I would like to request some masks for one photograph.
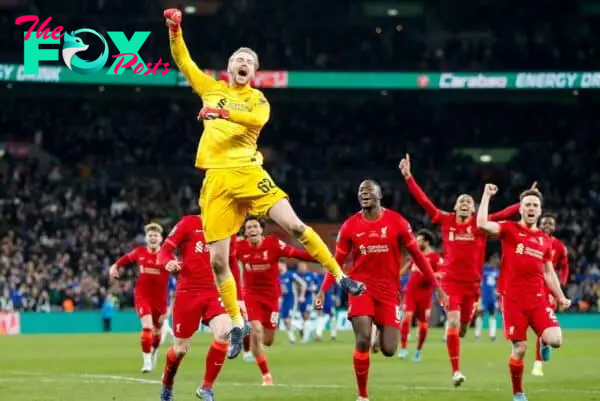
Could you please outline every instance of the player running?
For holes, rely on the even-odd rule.
[[[228,345],[227,336],[232,327],[231,321],[221,304],[210,265],[209,255],[201,217],[197,215],[189,215],[183,217],[172,230],[159,252],[159,260],[165,264],[165,270],[171,272],[179,272],[172,313],[175,340],[173,345],[169,348],[162,378],[161,401],[172,401],[174,380],[180,364],[190,347],[193,336],[202,323],[210,327],[213,337],[213,341],[206,356],[204,379],[196,392],[196,396],[205,401],[214,401],[213,385],[219,374],[226,357]],[[235,276],[239,282],[239,268],[232,247],[229,261]],[[174,252],[178,248],[180,252],[181,262],[176,259]]]
[[[428,281],[437,287],[436,279],[429,263],[418,247],[416,240],[407,221],[399,214],[381,206],[381,188],[375,181],[367,180],[359,184],[358,199],[362,210],[346,220],[340,229],[336,249],[336,258],[341,265],[351,253],[353,262],[349,275],[356,280],[360,280],[366,284],[367,290],[360,296],[349,296],[348,318],[351,322],[355,335],[355,349],[353,359],[355,375],[358,387],[358,401],[368,401],[367,383],[370,360],[371,335],[373,323],[378,326],[380,351],[387,357],[394,356],[399,343],[401,310],[399,302],[400,270],[402,263],[402,247],[405,247]],[[335,280],[328,274],[315,301],[315,307],[319,309],[323,306],[324,293],[328,291]],[[442,289],[436,288],[443,303],[447,299]]]
[[[257,150],[257,140],[262,129],[269,119],[270,106],[262,92],[249,86],[259,65],[258,56],[253,50],[243,47],[237,50],[230,56],[227,68],[230,78],[229,82],[217,81],[211,76],[202,72],[192,60],[183,39],[181,28],[182,14],[179,9],[168,9],[163,12],[169,28],[170,46],[174,61],[193,89],[202,98],[203,106],[197,118],[204,121],[204,130],[199,143],[195,166],[205,171],[200,197],[200,203],[211,260],[211,265],[215,273],[219,292],[226,310],[232,319],[234,327],[230,335],[231,345],[228,357],[234,358],[241,352],[244,322],[236,302],[236,287],[227,263],[231,236],[237,232],[247,214],[266,216],[296,238],[320,264],[333,274],[344,290],[356,295],[364,292],[364,285],[353,281],[346,277],[324,242],[314,230],[299,219],[291,206],[286,193],[278,187],[262,166],[264,157]]]
[[[529,326],[546,345],[557,348],[562,345],[562,333],[552,307],[548,304],[544,284],[548,286],[562,308],[568,308],[572,302],[563,293],[552,263],[552,240],[547,234],[537,228],[537,223],[541,214],[542,196],[538,190],[527,190],[520,195],[520,209],[521,219],[518,223],[513,221],[493,222],[488,219],[488,210],[491,197],[497,193],[498,189],[494,184],[486,184],[477,215],[477,224],[479,228],[499,238],[509,267],[505,274],[506,283],[503,296],[503,314],[505,335],[513,344],[509,365],[513,390],[513,401],[526,401],[523,385],[524,358],[527,345],[527,330]]]
[[[169,274],[160,263],[157,258],[160,245],[162,241],[162,227],[156,223],[151,223],[144,226],[146,246],[138,246],[130,252],[122,256],[110,267],[109,272],[110,277],[116,279],[120,276],[121,270],[128,265],[135,264],[139,265],[139,273],[134,292],[134,305],[140,319],[142,328],[141,337],[141,345],[143,358],[142,373],[151,372],[156,366],[159,346],[161,341],[162,326],[167,312],[168,296],[168,286]]]
[[[309,271],[306,263],[298,263],[298,274],[306,284],[307,289],[303,300],[298,302],[298,310],[303,318],[302,339],[302,343],[305,344],[309,342],[312,334],[312,323],[311,314],[313,310],[313,303],[314,297],[318,291],[320,280],[317,273],[310,270]]]
[[[476,340],[479,340],[481,336],[483,328],[483,319],[485,313],[488,317],[489,337],[491,341],[496,341],[496,336],[497,326],[496,315],[498,299],[497,298],[497,284],[499,275],[498,264],[498,257],[495,253],[487,264],[483,267],[483,278],[481,284],[481,296],[476,308],[475,325],[475,336]]]
[[[236,247],[239,259],[243,266],[244,298],[251,326],[250,341],[250,349],[261,372],[263,385],[273,385],[273,379],[268,366],[263,346],[269,346],[273,344],[279,319],[279,298],[281,294],[281,284],[279,280],[279,269],[278,265],[281,258],[292,258],[303,260],[314,261],[308,252],[293,247],[281,241],[274,236],[264,235],[264,228],[261,221],[255,217],[248,217],[244,224],[244,234],[246,239],[237,241]]]
[[[410,159],[408,154],[400,161],[399,168],[405,179],[411,194],[419,204],[423,207],[433,223],[441,226],[443,254],[444,264],[440,267],[444,272],[441,285],[448,294],[446,344],[452,371],[452,379],[455,386],[460,386],[466,379],[460,370],[460,338],[463,338],[472,319],[476,303],[479,298],[480,283],[482,278],[482,268],[485,257],[486,234],[477,228],[476,221],[474,217],[475,209],[474,199],[469,195],[465,194],[458,195],[453,212],[445,212],[436,207],[418,185],[412,175]],[[517,213],[519,205],[515,204],[490,216],[490,220],[500,220],[508,218]]]
[[[295,299],[294,284],[298,285],[297,297],[298,303],[304,302],[307,286],[303,279],[295,272],[288,270],[286,263],[279,262],[279,267],[281,288],[280,309],[280,317],[283,321],[288,334],[288,341],[292,344],[296,342],[295,329],[292,319],[292,313],[296,304]]]
[[[401,348],[397,356],[403,359],[407,358],[409,353],[407,347],[407,343],[413,316],[416,316],[419,327],[417,345],[413,360],[415,363],[421,361],[422,351],[423,345],[428,333],[428,326],[430,318],[433,299],[433,292],[434,286],[414,263],[410,261],[411,272],[403,302],[404,306],[404,315],[401,327]],[[435,252],[432,247],[435,238],[433,233],[428,230],[424,229],[417,232],[416,239],[420,250],[429,262],[434,272],[437,272],[439,266],[443,261],[439,253]]]
[[[550,214],[544,214],[540,221],[540,227],[550,238],[552,242],[552,263],[556,270],[561,285],[566,285],[569,277],[569,268],[568,251],[565,244],[560,240],[552,235],[556,229],[556,219],[554,215]],[[550,347],[544,346],[542,341],[539,338],[536,344],[536,358],[531,375],[540,377],[543,376],[543,362],[549,360],[551,351]],[[551,307],[558,308],[558,305],[549,288],[545,287],[549,302]]]
[[[338,306],[340,301],[339,287],[335,283],[330,290],[324,294],[323,304],[323,308],[317,311],[317,318],[315,334],[315,341],[322,341],[323,333],[328,322],[330,322],[330,330],[331,340],[335,341],[337,337],[337,327],[336,306]],[[319,283],[318,286],[321,286],[326,276],[325,271],[318,274]]]

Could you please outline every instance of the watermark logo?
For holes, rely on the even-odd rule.
[[[109,45],[103,35],[91,29],[84,28],[68,33],[63,31],[65,27],[57,26],[51,31],[47,26],[53,17],[49,17],[38,26],[39,17],[35,15],[27,15],[16,18],[15,24],[20,25],[27,22],[34,22],[24,35],[24,75],[38,75],[40,61],[59,61],[59,49],[45,48],[40,48],[40,45],[58,45],[63,38],[62,57],[64,62],[69,69],[79,74],[90,75],[98,72],[107,64],[109,56]],[[112,56],[115,60],[106,73],[108,75],[120,75],[128,68],[132,68],[134,73],[146,75],[153,74],[165,75],[170,70],[168,61],[163,63],[161,58],[157,63],[144,63],[139,53],[142,46],[150,35],[148,31],[136,31],[128,40],[123,31],[109,31],[107,34],[120,53]],[[89,61],[81,59],[77,54],[90,48],[78,35],[84,33],[92,34],[100,39],[104,47],[103,51],[97,59]]]
[[[75,72],[85,75],[89,75],[98,72],[106,63],[108,59],[108,44],[102,35],[91,29],[80,29],[71,33],[71,35],[65,32],[62,54],[63,60],[69,69]],[[83,43],[82,39],[76,36],[79,33],[83,33],[86,32],[91,33],[100,38],[104,45],[104,49],[100,56],[95,61],[87,61],[83,60],[76,55],[76,53],[87,50],[90,46]]]

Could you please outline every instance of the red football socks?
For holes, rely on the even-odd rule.
[[[162,384],[166,387],[171,388],[173,387],[174,379],[181,361],[183,359],[183,355],[179,357],[176,354],[172,346],[168,350],[165,365],[165,367],[162,378]]]
[[[153,349],[157,349],[159,347],[161,339],[161,335],[159,334],[153,334],[152,341],[152,347]]]
[[[411,317],[405,316],[402,322],[401,327],[401,342],[400,347],[403,349],[407,348],[407,343],[410,330]]]
[[[250,350],[250,335],[246,335],[243,339],[243,348],[244,352],[249,352]]]
[[[543,361],[543,359],[541,353],[541,338],[538,338],[536,342],[536,361]]]
[[[447,332],[447,336],[446,343],[448,353],[453,373],[461,370],[459,362],[460,354],[460,344],[459,329],[450,327]]]
[[[141,344],[142,352],[148,354],[146,353],[151,353],[152,349],[152,344],[153,338],[152,333],[152,329],[148,328],[144,328],[142,329],[141,338]]]
[[[213,384],[217,378],[220,372],[225,361],[227,350],[228,344],[220,342],[213,341],[206,356],[205,363],[205,373],[202,386],[204,388],[212,388]]]
[[[513,390],[513,394],[522,393],[523,391],[523,380],[524,362],[511,356],[509,360],[509,369],[510,371]]]
[[[355,374],[359,397],[368,398],[367,388],[368,380],[368,375],[370,363],[370,357],[369,352],[361,352],[355,349],[353,356],[353,362]]]
[[[419,322],[418,340],[417,345],[417,350],[421,350],[428,333],[428,323],[426,322]]]
[[[263,376],[267,374],[269,374],[269,370],[266,357],[267,356],[263,355],[261,357],[256,360],[256,362]]]

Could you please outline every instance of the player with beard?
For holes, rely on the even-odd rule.
[[[453,212],[446,212],[437,208],[418,185],[412,175],[410,158],[408,154],[400,161],[399,168],[406,181],[410,193],[425,210],[432,222],[441,226],[443,257],[444,263],[440,268],[444,273],[442,280],[442,286],[449,296],[449,303],[446,308],[447,314],[447,326],[446,345],[449,356],[452,372],[452,379],[455,386],[459,386],[465,381],[465,377],[460,370],[460,338],[463,338],[472,319],[479,296],[487,235],[476,226],[474,198],[467,194],[458,195]],[[519,205],[515,204],[490,216],[491,221],[506,219],[517,213]]]
[[[552,263],[556,270],[561,285],[566,285],[569,277],[569,268],[568,251],[566,245],[552,234],[556,231],[556,218],[553,214],[545,213],[540,220],[540,227],[550,238],[552,242]],[[543,376],[543,362],[550,359],[551,348],[544,344],[540,337],[536,343],[536,358],[532,372],[532,376]],[[558,308],[557,302],[549,288],[545,286],[548,299],[551,307]]]
[[[545,289],[546,285],[558,301],[561,308],[568,308],[571,302],[564,294],[552,263],[552,240],[548,235],[537,227],[542,208],[542,194],[536,190],[527,190],[520,195],[520,212],[521,218],[519,222],[512,221],[492,222],[488,216],[490,198],[497,193],[498,189],[494,184],[486,184],[477,215],[477,226],[482,230],[500,239],[504,256],[507,261],[508,269],[505,273],[505,283],[502,303],[505,337],[512,342],[512,351],[509,361],[509,368],[513,390],[513,401],[527,401],[523,388],[524,359],[527,346],[527,330],[530,326],[546,345],[557,348],[562,345],[562,333],[554,312],[554,308],[549,305]]]
[[[248,214],[268,217],[300,242],[315,260],[333,274],[343,290],[358,295],[364,291],[364,285],[353,281],[346,277],[325,243],[313,229],[300,220],[294,211],[285,192],[276,185],[271,177],[263,167],[263,156],[257,149],[258,138],[270,115],[270,106],[263,93],[250,85],[259,65],[258,56],[253,50],[245,47],[239,48],[229,58],[227,69],[230,77],[229,82],[218,81],[198,68],[189,55],[181,30],[182,14],[179,9],[168,9],[163,12],[169,29],[170,47],[174,61],[193,89],[202,98],[203,106],[197,118],[205,123],[198,147],[195,166],[205,172],[199,200],[213,269],[222,301],[234,324],[230,337],[229,358],[235,358],[242,350],[244,321],[236,301],[236,286],[228,265],[230,237],[238,231]]]
[[[262,385],[273,385],[273,379],[267,363],[267,359],[263,346],[269,347],[274,343],[275,335],[279,320],[279,299],[282,294],[281,287],[279,265],[279,260],[283,258],[293,258],[306,261],[314,261],[308,252],[291,246],[271,235],[264,235],[264,225],[257,217],[252,216],[247,218],[244,224],[244,239],[237,241],[236,246],[237,256],[243,267],[244,298],[251,327],[249,338],[250,349],[262,374]]]
[[[122,268],[135,263],[139,266],[139,273],[134,292],[134,299],[135,309],[140,318],[142,328],[141,337],[141,344],[143,359],[142,373],[151,372],[156,366],[158,351],[161,339],[162,326],[167,313],[168,301],[168,285],[169,275],[157,258],[162,239],[163,228],[158,223],[151,223],[144,226],[146,245],[137,247],[121,257],[110,267],[109,274],[111,278],[117,279],[120,275]]]
[[[394,356],[399,343],[401,311],[400,304],[400,272],[402,264],[402,248],[405,248],[426,278],[438,292],[438,296],[442,303],[446,301],[446,294],[437,285],[432,268],[420,249],[407,221],[398,213],[382,207],[381,202],[382,195],[380,186],[372,180],[365,180],[359,185],[358,196],[361,210],[346,220],[340,229],[336,247],[336,259],[342,265],[351,254],[352,264],[349,276],[366,284],[366,292],[359,296],[349,296],[348,318],[351,322],[355,335],[355,347],[353,361],[356,380],[358,388],[358,401],[368,401],[367,387],[370,358],[371,336],[374,322],[378,329],[380,351],[387,357]],[[322,309],[324,296],[334,282],[333,277],[328,273],[315,300],[315,308]]]

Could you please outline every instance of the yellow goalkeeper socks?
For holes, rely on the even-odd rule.
[[[313,258],[314,258],[330,272],[336,279],[338,282],[343,276],[343,272],[339,265],[329,250],[327,246],[317,233],[310,227],[306,227],[303,233],[300,237],[299,240]]]
[[[240,311],[239,306],[237,300],[237,290],[235,281],[232,275],[229,275],[226,279],[219,283],[218,288],[221,298],[222,303],[228,315],[231,317],[233,325],[239,327],[244,327],[244,321]]]

